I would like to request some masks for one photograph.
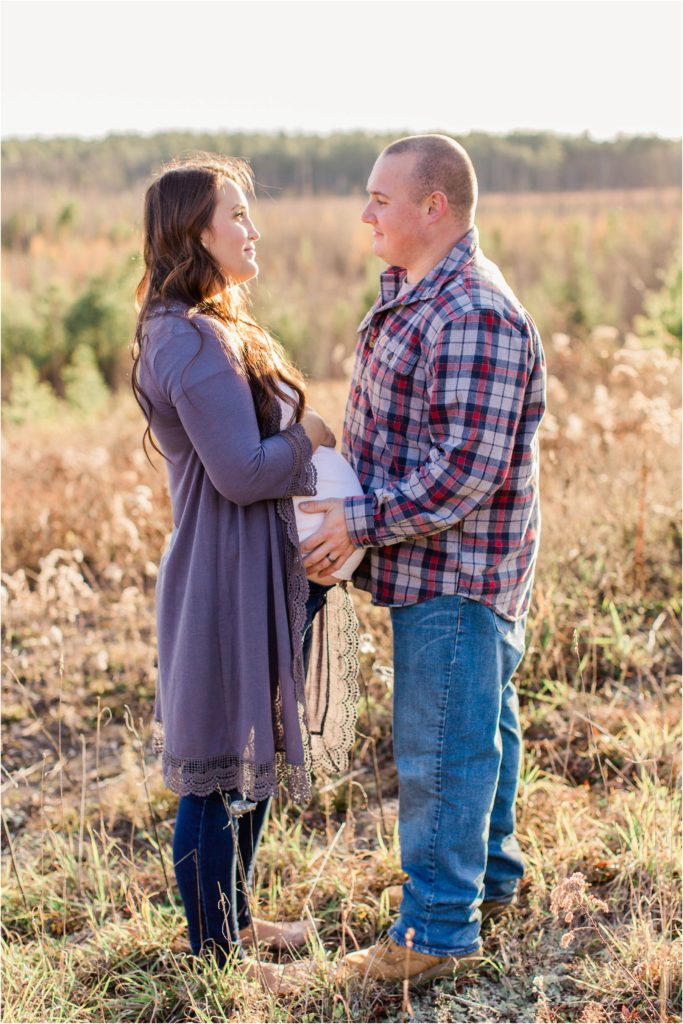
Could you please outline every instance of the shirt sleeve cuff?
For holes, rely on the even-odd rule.
[[[357,547],[367,547],[376,546],[374,517],[375,509],[375,503],[374,494],[363,496],[351,497],[344,499],[344,514],[351,541]]]
[[[304,427],[298,422],[280,432],[278,436],[284,439],[291,447],[294,458],[290,483],[284,497],[303,496],[316,496],[317,473],[312,461],[313,448]]]

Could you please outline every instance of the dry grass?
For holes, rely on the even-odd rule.
[[[364,697],[350,778],[323,784],[305,810],[279,799],[260,855],[255,897],[264,916],[288,918],[311,912],[318,923],[319,978],[299,999],[272,1001],[235,972],[197,974],[188,955],[184,919],[173,881],[169,849],[177,798],[164,789],[147,743],[155,674],[153,598],[156,568],[170,525],[163,465],[154,474],[140,450],[141,420],[130,398],[118,396],[98,417],[78,418],[62,405],[59,420],[5,429],[4,528],[3,1020],[13,1021],[399,1020],[410,1011],[400,990],[345,991],[332,982],[328,968],[337,951],[372,942],[391,919],[383,889],[402,877],[395,825],[397,782],[391,755],[391,654],[387,613],[354,594],[363,632]],[[528,864],[520,912],[487,935],[488,966],[475,981],[438,985],[412,1002],[413,1017],[424,1021],[656,1021],[677,1019],[680,996],[679,833],[679,499],[680,363],[657,349],[644,350],[625,331],[679,240],[680,191],[483,197],[479,219],[484,245],[538,317],[548,340],[550,411],[544,423],[543,544],[519,685],[527,754],[519,801],[519,831]],[[339,431],[346,392],[346,362],[360,315],[376,286],[377,263],[368,256],[367,230],[357,221],[362,198],[258,202],[262,272],[256,295],[258,310],[316,375],[338,375],[311,388],[313,401]],[[94,273],[117,279],[136,250],[140,195],[79,195],[72,225],[57,227],[58,214],[74,197],[38,187],[29,195],[5,194],[6,205],[36,217],[28,248],[6,253],[3,278],[29,308],[49,282],[75,295]],[[557,332],[569,324],[585,336],[582,343]],[[622,329],[602,328],[585,333],[599,319]],[[381,765],[378,793],[373,758]]]
[[[679,188],[549,194],[482,195],[477,217],[485,253],[500,265],[510,283],[534,313],[544,336],[567,329],[582,335],[599,323],[616,324],[621,331],[630,330],[648,289],[659,287],[659,277],[680,247],[681,203]],[[263,238],[259,244],[260,280],[254,291],[257,312],[315,377],[345,377],[345,362],[353,348],[357,324],[374,296],[380,262],[370,255],[369,230],[359,219],[365,201],[362,196],[302,199],[261,197],[255,205],[255,218]],[[76,196],[37,183],[30,191],[13,183],[4,191],[4,208],[26,221],[25,239],[3,253],[3,277],[7,306],[20,319],[43,307],[46,283],[56,288],[50,318],[56,320],[94,277],[104,277],[124,308],[141,273],[139,253],[143,188],[104,198],[96,186]],[[60,213],[68,205],[76,211],[70,224],[60,224]],[[124,353],[128,337],[121,337],[121,348]],[[130,334],[134,323],[130,300]]]
[[[386,612],[355,595],[364,638],[362,662],[368,697],[363,699],[351,778],[322,788],[307,809],[278,800],[260,857],[255,897],[264,915],[289,919],[310,910],[318,922],[318,978],[299,998],[272,1000],[235,972],[197,974],[187,951],[184,919],[174,885],[169,846],[177,798],[164,789],[146,743],[154,688],[153,601],[155,568],[170,525],[163,467],[153,473],[140,451],[141,422],[131,400],[119,397],[99,420],[68,420],[5,430],[4,717],[4,835],[4,1021],[371,1021],[404,1019],[403,993],[375,987],[356,994],[334,985],[328,969],[335,952],[372,942],[391,919],[382,889],[401,878],[395,821],[397,784],[391,757],[391,653]],[[472,982],[441,983],[412,1001],[413,1018],[424,1021],[663,1021],[679,1019],[680,978],[678,749],[679,621],[678,361],[603,330],[584,348],[561,336],[548,344],[551,410],[544,429],[544,539],[519,686],[527,751],[519,803],[519,832],[528,862],[521,909],[487,934],[487,968]],[[313,402],[339,427],[346,388],[344,380],[313,385]],[[382,793],[376,792],[372,748],[379,758]]]

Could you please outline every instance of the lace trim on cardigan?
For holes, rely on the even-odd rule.
[[[286,440],[292,449],[294,457],[294,462],[290,486],[284,497],[288,498],[296,496],[315,496],[316,492],[317,474],[311,460],[313,452],[312,445],[304,428],[301,423],[296,423],[280,432],[280,436]]]
[[[342,773],[348,769],[351,748],[354,742],[359,700],[359,626],[354,607],[344,581],[328,592],[326,604],[314,619],[307,686],[307,703],[313,767],[314,771],[326,775]]]
[[[314,619],[308,679],[303,682],[303,650],[295,653],[295,685],[306,758],[306,769],[326,775],[343,772],[348,768],[350,751],[354,743],[359,695],[358,681],[359,671],[359,628],[356,613],[344,582],[328,591],[326,603]],[[294,507],[290,496],[277,500],[277,511],[285,525],[287,540],[287,582],[293,636],[301,636],[305,622],[308,583],[300,552]],[[298,482],[294,481],[289,493],[291,496],[316,494],[316,469],[309,460],[310,442],[300,423],[280,432],[295,448],[295,474],[301,475]],[[303,455],[300,447],[301,441],[305,442]]]
[[[187,795],[208,796],[218,788],[225,790],[237,790],[254,800],[262,800],[273,795],[279,782],[284,785],[293,800],[304,803],[310,799],[310,772],[305,766],[288,763],[284,752],[277,752],[274,763],[270,761],[259,763],[250,762],[236,755],[225,755],[199,760],[175,757],[164,747],[164,732],[162,723],[155,720],[153,728],[153,745],[156,753],[161,754],[163,779],[166,786],[180,796]]]
[[[286,548],[285,560],[287,593],[292,639],[292,672],[304,757],[304,767],[306,778],[306,792],[304,797],[296,797],[288,790],[291,797],[307,803],[310,798],[312,765],[310,736],[306,706],[305,682],[302,637],[306,619],[306,605],[309,591],[307,579],[299,550],[294,508],[291,498],[283,498],[276,501],[277,512],[285,526]]]

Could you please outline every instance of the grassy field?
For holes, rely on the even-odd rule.
[[[273,1000],[235,972],[199,974],[188,952],[184,917],[174,882],[170,846],[177,799],[164,788],[148,742],[155,680],[154,599],[156,568],[171,526],[164,466],[152,470],[141,451],[142,420],[126,387],[133,284],[139,276],[140,190],[106,196],[94,184],[75,195],[37,182],[28,190],[13,184],[4,190],[3,316],[5,371],[3,601],[3,1021],[146,1021],[672,1021],[680,1019],[680,466],[680,303],[673,288],[656,295],[680,242],[680,189],[483,197],[478,218],[484,249],[500,266],[542,328],[549,363],[549,410],[543,425],[543,538],[524,659],[518,676],[526,754],[519,800],[519,834],[528,865],[519,912],[486,934],[487,967],[473,980],[438,984],[408,1004],[402,991],[371,987],[360,993],[336,986],[329,970],[338,952],[372,942],[392,919],[383,888],[402,879],[396,829],[397,781],[391,754],[391,648],[387,613],[353,591],[363,634],[360,718],[351,771],[344,780],[321,780],[310,807],[277,799],[260,857],[254,899],[262,915],[282,920],[310,914],[317,922],[317,978],[299,998]],[[258,200],[261,277],[254,291],[256,309],[312,376],[311,400],[340,429],[356,324],[376,293],[379,262],[369,255],[368,229],[359,222],[361,198]]]
[[[408,1002],[402,991],[370,986],[360,993],[336,986],[329,971],[336,952],[372,942],[391,920],[383,888],[401,879],[396,827],[397,783],[391,756],[391,654],[387,614],[354,592],[362,630],[362,700],[351,774],[341,781],[322,780],[309,808],[277,799],[260,857],[254,899],[262,915],[282,920],[310,914],[317,923],[315,979],[299,997],[273,999],[234,971],[198,973],[188,952],[184,918],[173,878],[170,842],[177,799],[164,788],[148,743],[155,675],[153,600],[156,566],[170,526],[164,469],[151,470],[141,451],[142,420],[127,394],[109,400],[90,418],[63,411],[57,419],[5,429],[4,523],[3,1021],[132,1021],[672,1021],[680,1019],[679,673],[680,669],[679,488],[680,360],[604,326],[579,344],[566,333],[547,338],[550,411],[543,425],[543,541],[524,660],[518,676],[526,754],[519,800],[519,835],[528,863],[519,912],[486,933],[487,967],[474,979],[440,983]],[[338,427],[343,413],[346,380],[312,384],[312,400]]]

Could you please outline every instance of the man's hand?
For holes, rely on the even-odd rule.
[[[335,498],[322,501],[305,501],[298,506],[300,510],[309,513],[325,513],[325,519],[320,529],[301,545],[301,549],[308,578],[324,585],[334,584],[340,582],[331,575],[339,569],[355,550],[349,535],[344,514],[344,499]]]

